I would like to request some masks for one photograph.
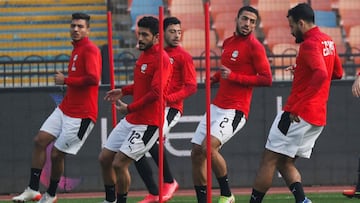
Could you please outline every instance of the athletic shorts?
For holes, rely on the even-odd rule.
[[[40,130],[46,132],[50,134],[56,138],[54,145],[57,149],[65,153],[75,155],[80,149],[84,143],[94,126],[93,121],[89,118],[85,118],[85,119],[69,117],[62,112],[60,108],[57,107],[47,119],[43,124]]]
[[[221,145],[225,144],[231,138],[245,125],[246,119],[243,112],[233,109],[224,109],[220,108],[215,105],[211,104],[210,107],[210,120],[211,124],[210,131],[212,136],[218,139],[221,143]],[[194,136],[191,141],[192,143],[196,144],[201,145],[206,138],[206,112],[196,129]]]
[[[114,152],[118,152],[120,151],[125,154],[133,160],[138,161],[154,144],[157,140],[159,136],[158,126],[133,124],[129,123],[125,118],[121,120],[111,132],[106,142],[104,147],[109,150]]]
[[[289,117],[289,112],[283,112],[278,113],[272,125],[270,130],[265,148],[271,151],[285,155],[292,158],[296,156],[306,158],[310,158],[313,148],[317,139],[322,131],[324,127],[322,126],[316,126],[311,124],[300,118],[300,123],[295,122],[291,123]]]
[[[174,127],[178,122],[181,116],[181,115],[180,111],[174,108],[166,107],[165,110],[165,116],[164,123],[163,134],[165,135],[169,133],[172,127]]]

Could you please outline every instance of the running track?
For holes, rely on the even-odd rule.
[[[354,186],[313,186],[309,187],[304,187],[305,192],[308,193],[341,193],[345,189],[350,189]],[[90,192],[88,193],[57,193],[58,197],[62,199],[67,198],[71,199],[80,198],[91,198],[91,197],[95,198],[104,197],[104,193],[102,192]],[[232,192],[237,195],[250,195],[252,189],[250,188],[232,188]],[[287,187],[273,187],[267,192],[273,194],[290,193]],[[194,190],[185,190],[179,189],[175,194],[175,196],[195,196],[195,194]],[[130,191],[128,196],[144,196],[148,193],[145,191]],[[16,195],[17,194],[12,194],[14,195],[0,195],[0,200],[11,200],[12,197]],[[214,195],[219,195],[217,189],[212,190],[213,194]]]

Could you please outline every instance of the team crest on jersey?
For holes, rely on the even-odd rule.
[[[77,53],[75,56],[74,54],[72,66],[71,69],[71,71],[76,71],[76,68],[75,63],[78,57]]]
[[[232,58],[237,58],[239,54],[239,51],[238,50],[234,50],[232,54]]]
[[[145,73],[145,72],[147,68],[147,64],[142,64],[141,67],[141,73]]]
[[[170,58],[170,63],[173,64],[174,62],[174,60],[171,56]]]

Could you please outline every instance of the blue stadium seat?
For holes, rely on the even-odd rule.
[[[132,30],[135,31],[137,19],[138,16],[145,15],[158,15],[159,7],[159,6],[163,6],[163,0],[145,0],[147,1],[141,0],[133,0],[131,6],[130,14],[132,23]]]
[[[316,10],[314,11],[315,15],[315,21],[316,25],[324,27],[337,27],[337,23],[336,16],[335,12],[331,11],[322,11]]]

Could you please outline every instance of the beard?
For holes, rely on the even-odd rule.
[[[304,41],[303,38],[303,34],[299,31],[297,31],[297,32],[293,34],[295,38],[295,43],[299,44],[300,43]]]

